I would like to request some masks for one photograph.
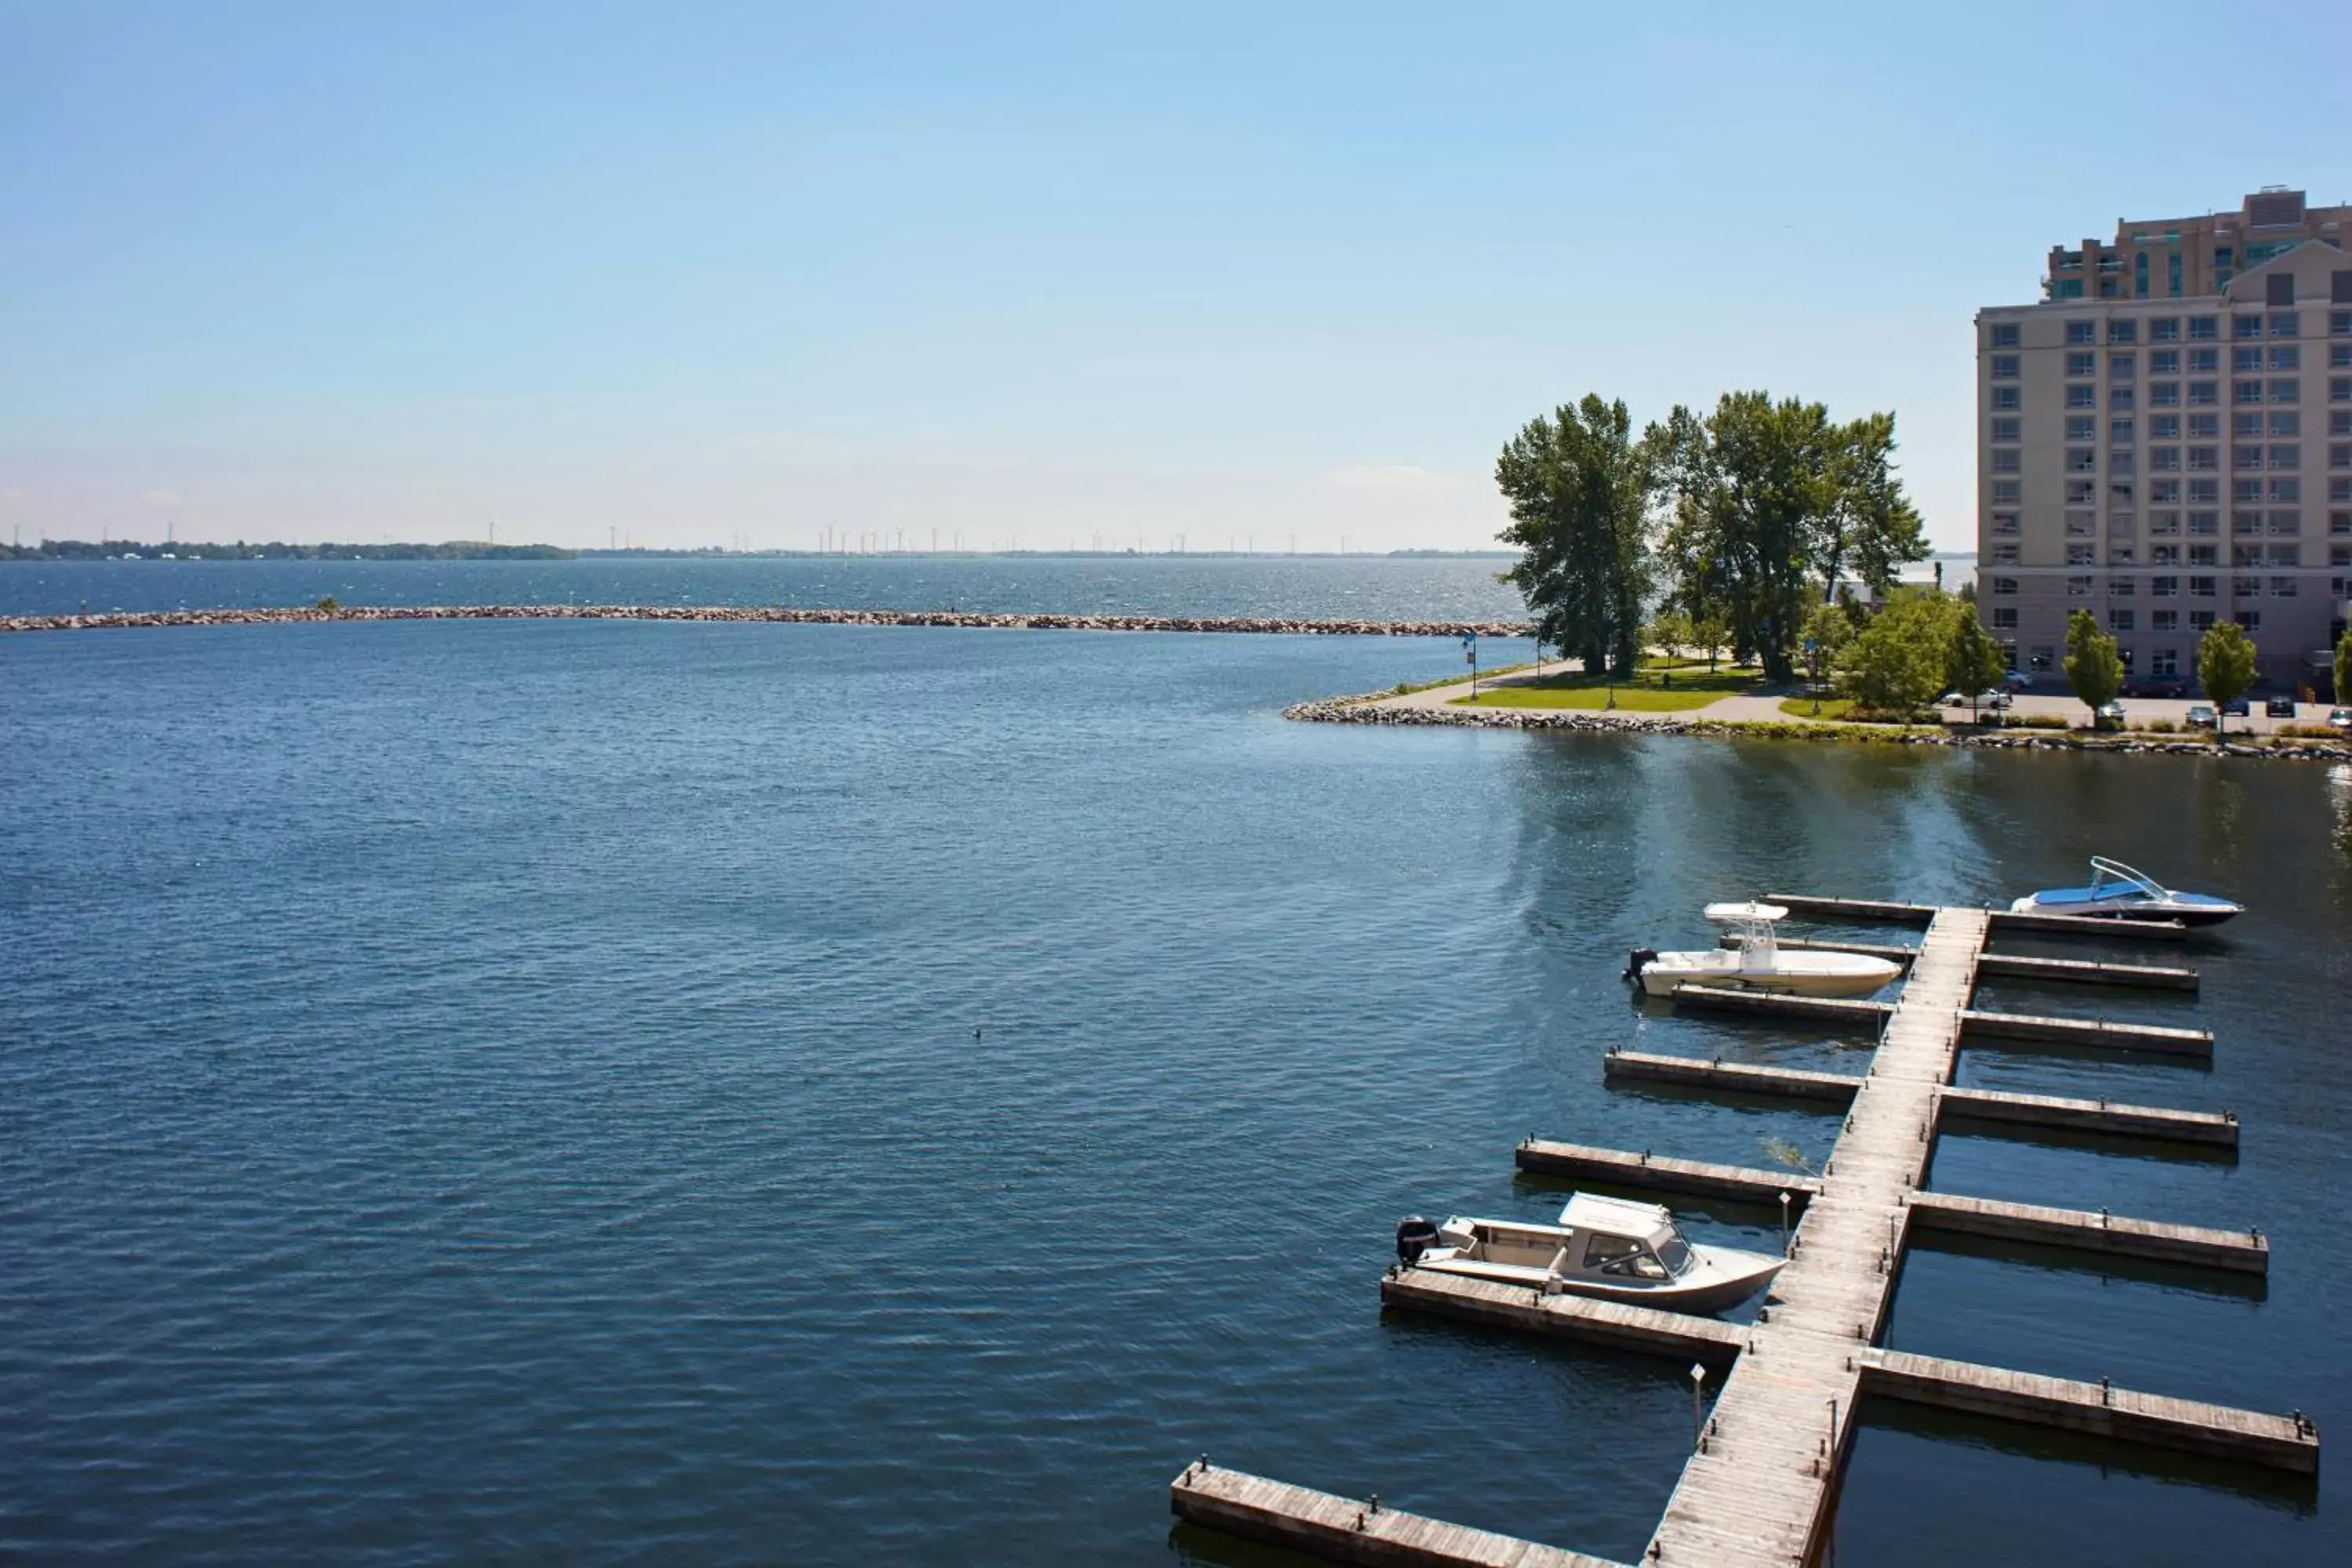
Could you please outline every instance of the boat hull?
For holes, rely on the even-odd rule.
[[[1901,969],[1891,962],[1861,955],[1815,952],[1780,951],[1764,965],[1742,961],[1753,955],[1722,950],[1703,952],[1663,953],[1640,966],[1639,978],[1645,994],[1665,997],[1687,984],[1806,996],[1845,998],[1867,996],[1899,977]]]
[[[2159,902],[2145,900],[2093,903],[2044,904],[2032,895],[2015,900],[2011,912],[2066,915],[2070,917],[2156,923],[2175,922],[2195,928],[2217,926],[2242,912],[2242,907],[2233,903]]]
[[[1541,1290],[1545,1294],[1566,1294],[1686,1313],[1715,1314],[1740,1304],[1765,1288],[1781,1267],[1781,1260],[1720,1248],[1699,1248],[1706,1266],[1703,1275],[1660,1282],[1612,1281],[1570,1275],[1547,1275],[1542,1270],[1443,1255],[1427,1256],[1414,1266],[1420,1268]],[[1754,1261],[1736,1263],[1723,1256],[1729,1252],[1735,1259]]]

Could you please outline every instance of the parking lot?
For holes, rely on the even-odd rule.
[[[2267,716],[2263,698],[2248,699],[2249,714],[2243,717],[2232,716],[2226,721],[2230,732],[2266,733],[2286,723],[2325,725],[2332,710],[2327,703],[2299,703],[2294,719]],[[2140,727],[2159,720],[2185,727],[2189,708],[2212,705],[2205,699],[2119,698],[2129,727]],[[2011,711],[2015,714],[2053,714],[2065,719],[2070,725],[2083,725],[2088,717],[2084,704],[2072,694],[2030,690],[2015,695]],[[1966,708],[1957,710],[1964,716]]]

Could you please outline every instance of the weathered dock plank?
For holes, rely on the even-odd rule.
[[[1189,1466],[1171,1484],[1171,1512],[1188,1522],[1300,1551],[1334,1562],[1408,1568],[1622,1568],[1610,1561],[1389,1508],[1373,1500],[1352,1500],[1202,1463]]]
[[[1684,984],[1672,993],[1671,1000],[1677,1005],[1694,1005],[1721,1010],[1834,1020],[1874,1028],[1894,1010],[1895,1004],[1867,999],[1816,997],[1723,985]]]
[[[2315,1474],[2319,1464],[2317,1427],[2306,1420],[2049,1376],[1892,1351],[1872,1350],[1862,1354],[1864,1391],[1874,1394],[2227,1458],[2305,1474]]]
[[[1673,1056],[1618,1051],[1603,1058],[1605,1079],[1646,1081],[1844,1104],[1851,1101],[1863,1080],[1859,1076],[1735,1063]]]
[[[2257,1230],[2229,1231],[2109,1215],[1920,1191],[1910,1196],[1911,1223],[1919,1228],[1975,1235],[2259,1274],[2268,1273],[2269,1240]]]
[[[2085,960],[2072,960],[1988,952],[1979,956],[1979,975],[2196,992],[2200,988],[2200,973],[2195,968],[2121,963]]]
[[[1944,1117],[1977,1121],[2064,1129],[2237,1148],[2240,1141],[2240,1124],[2233,1113],[2189,1110],[1951,1087],[1942,1091],[1941,1103]]]
[[[1600,1181],[1614,1184],[1771,1203],[1784,1191],[1801,1202],[1818,1190],[1818,1180],[1801,1174],[1659,1156],[1648,1152],[1621,1151],[1529,1138],[1519,1144],[1515,1156],[1518,1169],[1530,1173]]]
[[[1916,957],[1916,946],[1814,939],[1801,939],[1776,935],[1775,943],[1780,948],[1838,952],[1881,958],[1906,965]],[[1727,932],[1719,938],[1719,945],[1727,948],[1738,948],[1745,940],[1736,932]]]
[[[1715,1363],[1728,1361],[1747,1342],[1746,1328],[1719,1320],[1563,1293],[1542,1295],[1534,1290],[1425,1268],[1396,1268],[1382,1280],[1382,1304],[1475,1322],[1637,1351]]]
[[[1967,1008],[1960,1013],[1961,1028],[1966,1037],[2026,1040],[2154,1052],[2210,1058],[2214,1040],[2210,1031],[2105,1020],[2013,1014]]]
[[[1762,901],[1788,908],[1792,913],[1865,924],[1893,923],[1927,926],[1938,912],[1937,907],[1910,903],[1774,892],[1766,895]]]
[[[2001,932],[2084,936],[2098,940],[2183,940],[2188,928],[2180,921],[2156,921],[2064,915],[2037,911],[1990,910],[1991,931]]]

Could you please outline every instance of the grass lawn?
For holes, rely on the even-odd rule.
[[[1819,712],[1815,712],[1815,700],[1809,696],[1785,698],[1779,705],[1780,711],[1796,717],[1817,718],[1824,721],[1843,719],[1853,705],[1853,699],[1824,697],[1819,700]]]
[[[1709,675],[1703,660],[1676,660],[1672,668],[1672,684],[1661,684],[1668,668],[1652,660],[1640,665],[1635,684],[1617,683],[1613,687],[1616,708],[1622,710],[1650,712],[1679,711],[1706,706],[1725,696],[1748,691],[1762,679],[1759,668],[1725,667]],[[1460,699],[1453,705],[1529,709],[1602,709],[1608,705],[1613,686],[1606,677],[1566,673],[1481,692],[1475,700]]]

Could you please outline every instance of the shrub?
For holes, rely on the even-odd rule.
[[[314,608],[321,612],[331,614],[337,612],[340,607],[338,601],[331,595],[326,595],[316,601]]]
[[[2036,730],[2065,730],[2071,727],[2068,721],[2063,716],[2044,713],[2032,713],[2013,716],[2009,721],[2014,727]]]
[[[2352,741],[2352,736],[2323,724],[2310,723],[2285,723],[2278,726],[2273,732],[2278,737],[2332,741],[2338,740]]]
[[[2180,726],[2172,720],[2159,719],[2151,721],[2141,727],[2151,733],[2170,734],[2178,732]]]

